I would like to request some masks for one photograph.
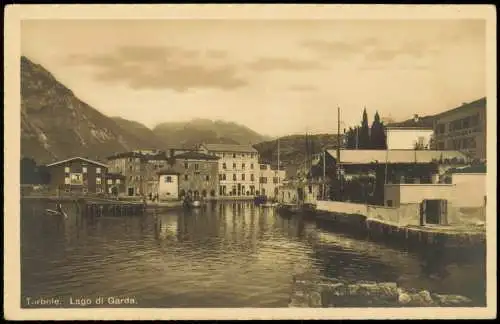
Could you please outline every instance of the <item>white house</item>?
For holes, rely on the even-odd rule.
[[[175,200],[179,199],[179,174],[176,170],[170,169],[163,169],[158,172],[158,179],[159,177],[158,186],[158,196],[159,200]]]
[[[250,197],[255,196],[258,189],[259,179],[259,165],[258,161],[259,157],[258,151],[250,145],[216,144],[201,144],[199,148],[199,152],[219,157],[219,191],[220,196],[244,197]]]
[[[280,170],[271,168],[271,165],[267,164],[259,164],[259,183],[258,188],[259,194],[265,196],[269,198],[277,198],[279,189],[282,184],[283,180],[285,177],[285,170]]]

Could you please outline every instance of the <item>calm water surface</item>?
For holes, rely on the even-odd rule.
[[[320,276],[346,279],[354,282],[362,280],[394,282],[409,288],[427,289],[431,292],[461,294],[470,297],[479,305],[485,304],[484,259],[461,264],[414,255],[373,242],[339,233],[316,222],[295,217],[283,218],[272,210],[260,209],[249,203],[222,203],[211,206],[206,210],[183,211],[179,210],[141,216],[107,217],[94,218],[80,216],[74,206],[66,206],[70,217],[66,220],[59,217],[44,215],[43,210],[54,206],[30,203],[22,206],[22,236],[21,240],[22,274],[22,304],[29,297],[60,297],[67,305],[68,298],[109,296],[132,297],[139,303],[134,307],[287,307],[292,287],[293,275],[312,278]]]

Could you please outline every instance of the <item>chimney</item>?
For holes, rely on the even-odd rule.
[[[418,123],[419,119],[419,118],[418,114],[414,114],[414,122],[417,123]]]

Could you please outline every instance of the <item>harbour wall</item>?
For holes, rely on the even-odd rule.
[[[365,235],[373,239],[387,241],[408,248],[432,247],[437,248],[479,249],[484,250],[486,237],[484,226],[485,215],[483,208],[473,208],[453,207],[448,210],[448,226],[434,226],[430,225],[420,226],[420,204],[408,204],[395,207],[378,206],[334,201],[317,201],[316,215],[318,219],[332,223],[337,228]]]

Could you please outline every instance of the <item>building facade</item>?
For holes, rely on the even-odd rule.
[[[433,136],[433,128],[407,127],[386,127],[386,137],[387,149],[392,150],[402,150],[425,149],[430,149],[432,136]]]
[[[179,194],[179,190],[180,186],[179,181],[180,172],[171,168],[166,168],[158,172],[158,179],[159,177],[158,186],[158,197],[159,201],[177,200],[180,198]]]
[[[268,198],[276,199],[278,195],[279,189],[282,185],[283,181],[285,177],[285,171],[283,170],[274,169],[268,164],[259,164],[259,184],[255,194],[265,196]]]
[[[61,192],[85,194],[90,193],[97,194],[106,192],[105,176],[109,167],[106,164],[80,157],[72,158],[52,163],[47,165],[50,175],[49,187],[51,191],[57,191]]]
[[[118,196],[122,196],[126,195],[126,193],[125,176],[118,173],[107,173],[105,179],[106,177],[106,192],[110,195],[118,197]]]
[[[435,116],[434,127],[434,141],[435,149],[440,150],[455,150],[463,152],[476,159],[481,160],[486,160],[486,97],[464,105],[442,113]]]
[[[217,198],[219,190],[219,172],[218,157],[198,152],[185,152],[187,153],[177,154],[174,158],[170,160],[170,165],[178,174],[178,197],[182,199],[186,196],[190,196],[194,198],[214,199]]]
[[[200,152],[213,156],[218,157],[219,185],[219,191],[218,193],[220,197],[234,197],[241,198],[246,197],[250,198],[256,195],[259,187],[259,155],[256,149],[249,145],[215,144],[202,144],[199,148]]]
[[[140,196],[152,194],[158,191],[157,185],[158,181],[157,176],[157,172],[162,168],[166,166],[168,158],[165,152],[154,150],[138,150],[136,151],[119,153],[109,157],[108,156],[109,172],[113,173],[117,173],[125,176],[125,180],[126,196]]]

